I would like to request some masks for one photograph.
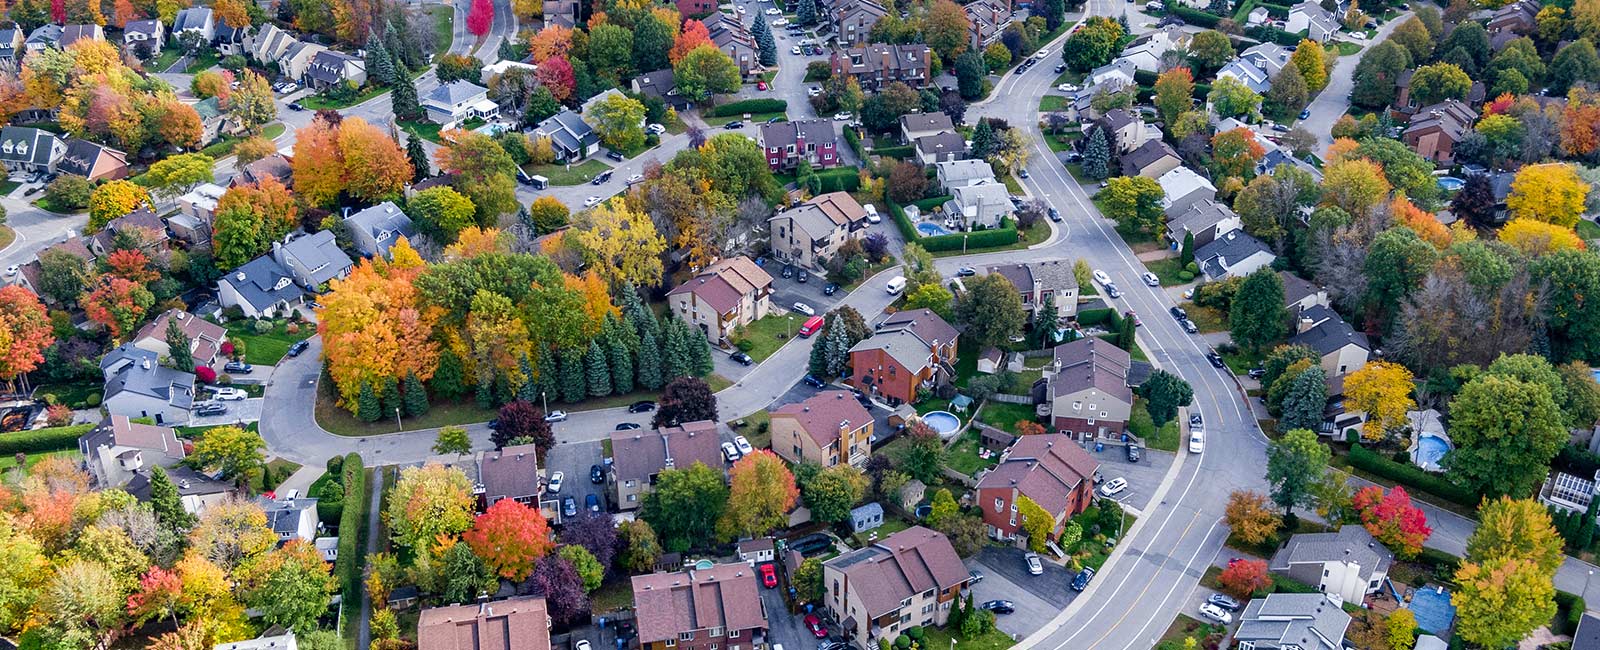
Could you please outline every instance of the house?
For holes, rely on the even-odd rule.
[[[139,470],[152,466],[170,467],[183,461],[187,456],[183,445],[172,428],[131,422],[127,415],[112,415],[78,439],[78,450],[83,459],[84,466],[95,480],[95,484],[103,488],[119,487],[128,483]]]
[[[920,137],[915,142],[915,149],[917,157],[921,164],[926,166],[965,158],[967,151],[966,142],[960,134],[952,131],[948,131],[939,134]]]
[[[36,128],[12,126],[0,127],[0,163],[13,172],[54,172],[58,162],[66,153],[67,145],[61,138],[51,132]]]
[[[30,52],[40,51],[47,48],[57,48],[63,33],[63,26],[52,23],[47,23],[31,31],[25,41],[25,49]]]
[[[80,41],[105,41],[103,26],[96,24],[77,24],[63,26],[62,33],[57,45],[64,50],[68,48],[73,44]]]
[[[717,423],[710,421],[696,421],[649,431],[637,430],[611,432],[614,461],[608,479],[618,509],[625,511],[638,509],[642,504],[643,494],[654,484],[659,473],[669,469],[687,469],[698,463],[720,470],[724,468]]]
[[[1297,314],[1306,309],[1316,306],[1329,307],[1330,303],[1327,291],[1323,288],[1315,285],[1288,271],[1279,271],[1279,275],[1284,289],[1286,307],[1291,314]]]
[[[481,452],[478,456],[478,481],[482,485],[484,503],[486,507],[504,499],[510,499],[527,506],[536,506],[543,491],[536,446],[530,444],[507,446],[498,450]]]
[[[211,238],[211,226],[218,203],[228,189],[211,183],[203,183],[178,199],[178,213],[168,218],[168,226],[178,238],[192,244],[209,242]]]
[[[1491,34],[1497,34],[1507,32],[1523,35],[1531,33],[1537,26],[1536,17],[1541,8],[1541,4],[1535,0],[1518,0],[1493,11],[1486,24],[1487,31]]]
[[[1013,22],[1013,14],[1009,0],[977,0],[964,6],[969,25],[969,47],[974,51],[981,51],[990,45],[999,41],[1002,33]]]
[[[688,17],[693,17],[706,16],[718,9],[718,4],[713,0],[675,0],[675,4],[681,16]]]
[[[1186,52],[1190,36],[1177,27],[1170,27],[1141,35],[1127,46],[1116,60],[1129,62],[1133,64],[1134,69],[1150,72],[1160,72],[1162,68],[1162,57],[1169,51]]]
[[[670,69],[664,69],[636,75],[631,82],[632,91],[636,94],[661,100],[666,106],[682,111],[692,104],[677,92],[674,72]]]
[[[943,625],[954,602],[970,580],[968,571],[944,534],[920,526],[914,526],[884,538],[869,546],[842,554],[823,563],[824,604],[833,620],[839,621],[846,640],[859,650],[873,650],[879,646],[878,638],[893,639],[909,627]]]
[[[882,505],[876,502],[872,502],[853,508],[850,513],[851,531],[858,534],[878,528],[883,525],[884,511]]]
[[[1421,156],[1445,167],[1454,164],[1453,148],[1472,128],[1478,117],[1477,111],[1459,100],[1452,99],[1417,110],[1402,134],[1402,140]]]
[[[1114,143],[1119,153],[1130,152],[1142,146],[1146,140],[1142,120],[1136,112],[1118,108],[1106,112],[1098,123],[1113,137]]]
[[[996,182],[992,167],[987,161],[970,159],[941,162],[934,165],[939,185],[948,191],[954,188],[963,186],[987,184]]]
[[[216,645],[211,650],[299,650],[296,637],[292,630],[282,632],[281,634],[265,635],[257,638]]]
[[[731,58],[739,69],[742,79],[751,80],[760,75],[765,69],[759,62],[759,47],[754,38],[739,18],[723,13],[716,13],[703,21],[714,44]]]
[[[167,336],[170,321],[176,320],[179,330],[196,365],[214,367],[219,370],[226,360],[221,350],[227,341],[227,332],[225,328],[179,309],[170,309],[150,321],[135,334],[131,342],[134,347],[154,353],[160,358],[171,358],[172,351]]]
[[[528,74],[534,74],[537,69],[537,65],[511,60],[502,60],[484,66],[481,70],[479,84],[485,86],[492,85],[495,79],[514,70]]]
[[[1119,88],[1136,85],[1134,75],[1137,69],[1133,61],[1125,60],[1119,60],[1093,70],[1086,78],[1085,88],[1105,85],[1109,83]]]
[[[410,238],[415,236],[416,231],[412,221],[400,208],[389,200],[349,215],[342,221],[350,235],[354,248],[361,254],[370,258],[383,257],[387,258],[390,247],[402,237]]]
[[[299,44],[298,39],[293,35],[279,28],[275,24],[268,23],[261,26],[249,39],[246,45],[246,49],[249,56],[264,65],[275,64],[283,58],[293,46]]]
[[[218,282],[218,299],[223,307],[239,307],[245,316],[251,318],[275,318],[285,314],[296,305],[304,301],[305,292],[295,281],[289,270],[268,253],[256,258],[223,276]]]
[[[1240,53],[1238,57],[1224,65],[1217,73],[1218,78],[1225,76],[1234,77],[1259,94],[1265,93],[1271,86],[1271,82],[1287,63],[1289,58],[1289,51],[1275,43],[1262,43],[1247,49]]]
[[[595,130],[576,113],[567,108],[537,124],[530,135],[535,138],[542,137],[550,138],[558,162],[577,162],[597,152],[599,144],[599,137]]]
[[[767,646],[768,622],[755,569],[743,561],[701,568],[697,567],[677,572],[633,576],[631,580],[639,649],[646,650],[756,650]]]
[[[804,160],[813,168],[830,168],[840,164],[838,152],[838,138],[833,119],[820,118],[763,124],[759,132],[759,145],[764,151],[770,169],[774,171],[792,170],[798,166],[799,161]]]
[[[1179,166],[1156,178],[1163,191],[1162,201],[1164,212],[1169,219],[1185,214],[1197,203],[1215,200],[1216,188],[1207,179],[1188,167]]]
[[[294,278],[296,282],[309,291],[316,291],[331,280],[345,277],[353,266],[353,261],[336,245],[335,236],[330,230],[322,230],[315,233],[294,238],[285,243],[274,242],[272,255]]]
[[[1291,7],[1284,30],[1291,33],[1304,34],[1310,39],[1320,43],[1325,43],[1335,35],[1340,28],[1339,20],[1330,12],[1313,0],[1306,0]]]
[[[146,58],[160,52],[164,44],[165,26],[158,18],[149,20],[137,20],[127,22],[124,28],[123,41],[124,46],[129,52],[138,53],[143,52]]]
[[[312,43],[294,41],[276,61],[281,74],[288,79],[304,84],[309,85],[305,78],[315,56],[322,52],[327,51],[325,47]]]
[[[966,229],[991,228],[1000,227],[1004,219],[1008,218],[1014,210],[1009,189],[1002,183],[986,183],[950,188],[952,199],[946,202],[944,207],[947,214],[953,216],[958,215]]]
[[[224,133],[227,119],[221,108],[219,97],[210,97],[191,104],[200,120],[202,129],[200,139],[201,144],[208,144],[214,141]]]
[[[551,650],[550,633],[551,621],[544,597],[521,596],[495,601],[481,601],[476,604],[450,605],[420,610],[417,628],[417,650]]]
[[[947,114],[941,111],[924,113],[914,113],[901,116],[899,122],[901,140],[905,143],[913,143],[919,138],[949,132],[955,132],[955,125]]]
[[[177,14],[173,23],[172,32],[174,38],[180,38],[184,32],[196,31],[207,44],[215,40],[216,23],[212,9],[208,7],[192,7],[180,10]]]
[[[20,64],[22,54],[26,52],[24,45],[26,37],[22,29],[13,24],[13,26],[0,28],[0,63],[15,71]]]
[[[928,308],[898,312],[888,317],[874,334],[858,343],[850,349],[851,376],[848,383],[861,391],[884,399],[895,405],[914,402],[920,390],[931,389],[950,380],[954,375],[958,334],[957,330]]]
[[[739,541],[736,546],[738,556],[753,566],[774,561],[776,556],[775,549],[775,540],[769,536],[748,540]]]
[[[1172,244],[1181,247],[1191,234],[1194,239],[1194,246],[1201,247],[1230,232],[1242,229],[1242,221],[1239,215],[1225,204],[1211,199],[1203,199],[1190,204],[1187,210],[1180,214],[1167,220],[1166,237]]]
[[[38,257],[22,265],[19,274],[8,281],[26,287],[39,295],[48,304],[53,304],[53,298],[42,294],[40,289],[41,283],[42,265],[40,259],[53,252],[62,252],[82,260],[86,264],[94,263],[95,256],[85,244],[84,239],[70,232],[68,238],[61,242],[45,248],[38,253]]]
[[[266,178],[270,176],[287,187],[292,187],[293,170],[291,160],[287,154],[280,152],[245,165],[230,183],[230,187],[244,183],[258,185]]]
[[[792,463],[813,462],[827,469],[845,463],[858,468],[863,467],[871,455],[871,439],[874,429],[874,419],[869,411],[846,390],[826,390],[799,402],[786,404],[770,411],[771,448],[777,455]]]
[[[1288,341],[1293,345],[1305,345],[1316,351],[1321,358],[1321,365],[1329,379],[1339,377],[1364,367],[1370,355],[1372,347],[1365,334],[1357,331],[1328,306],[1318,304],[1299,311],[1295,316],[1294,333]]]
[[[422,100],[421,105],[427,115],[428,120],[441,125],[442,129],[454,128],[461,123],[474,118],[488,121],[499,116],[499,105],[488,98],[488,89],[464,80],[457,80],[436,87]]]
[[[824,261],[832,257],[847,240],[861,238],[868,224],[866,209],[846,192],[833,192],[814,197],[798,206],[779,212],[768,220],[770,232],[772,253],[779,260],[814,269],[821,269]]]
[[[897,81],[904,83],[914,89],[920,89],[931,83],[931,49],[925,45],[919,44],[890,45],[873,43],[868,45],[834,50],[830,60],[833,76],[853,76],[865,93],[876,93],[890,83]]]
[[[335,51],[324,49],[313,56],[306,71],[306,76],[314,88],[320,91],[347,81],[358,87],[365,83],[367,76],[364,59]]]
[[[1132,363],[1129,353],[1102,339],[1095,337],[1086,337],[1056,346],[1052,351],[1053,362],[1049,370],[1047,397],[1051,407],[1051,424],[1057,431],[1087,441],[1119,438],[1123,434],[1132,411],[1134,396],[1128,378]]]
[[[1035,315],[1048,299],[1052,301],[1059,321],[1076,317],[1079,286],[1070,263],[1061,259],[1042,262],[1020,262],[989,266],[986,273],[998,273],[1011,282],[1021,295],[1023,307]]]
[[[196,398],[195,374],[160,366],[157,354],[124,343],[104,357],[99,365],[104,377],[103,406],[109,415],[122,415],[134,418],[153,418],[156,424],[182,424],[188,421]]]
[[[1240,623],[1234,637],[1241,649],[1258,650],[1342,650],[1345,632],[1352,619],[1340,606],[1321,593],[1296,594],[1288,593],[1276,593],[1250,601],[1238,618]]]
[[[296,539],[311,542],[316,539],[318,527],[318,518],[316,508],[317,498],[290,497],[272,500],[261,498],[259,503],[266,515],[266,523],[278,536],[280,543]]]
[[[1246,27],[1266,25],[1271,17],[1269,10],[1264,7],[1257,7],[1251,10],[1247,16]]]
[[[709,341],[720,346],[726,344],[736,330],[766,316],[770,310],[770,297],[773,291],[771,276],[747,257],[739,256],[717,261],[689,280],[673,288],[667,295],[669,308],[686,322],[698,326]]]
[[[1593,615],[1585,612],[1574,633],[1571,648],[1573,650],[1600,650],[1600,616]]]
[[[1269,566],[1271,571],[1317,587],[1323,594],[1339,597],[1344,603],[1361,604],[1367,595],[1379,592],[1381,585],[1394,558],[1393,554],[1361,525],[1344,525],[1336,532],[1294,535],[1272,558]]]
[[[1001,459],[1000,463],[980,479],[976,488],[976,503],[982,508],[983,518],[988,533],[993,539],[1008,540],[1017,538],[1021,522],[1016,505],[1019,497],[1027,497],[1052,515],[1051,537],[1058,534],[1068,520],[1090,506],[1094,498],[1094,475],[1100,463],[1068,434],[1053,433],[1020,437]]]
[[[1269,267],[1276,258],[1269,246],[1242,230],[1234,230],[1226,233],[1207,245],[1198,247],[1194,257],[1201,270],[1209,280],[1214,281],[1234,277],[1246,276],[1261,268]]]
[[[1122,155],[1121,160],[1122,172],[1124,176],[1139,176],[1155,179],[1182,165],[1182,160],[1171,146],[1158,139],[1150,139],[1138,147]]]
[[[128,174],[127,153],[80,139],[73,139],[68,142],[65,152],[56,164],[56,172],[82,176],[91,181],[114,180],[126,178]]]
[[[208,475],[182,464],[177,464],[162,470],[167,474],[170,481],[177,489],[181,506],[188,514],[199,515],[211,506],[229,500],[234,494],[232,481],[222,481],[219,476]],[[151,477],[156,469],[148,467],[137,471],[133,477],[122,489],[140,501],[148,503],[151,499]]]
[[[118,235],[128,235],[141,242],[141,248],[149,252],[154,252],[164,248],[169,238],[166,227],[160,218],[153,213],[148,206],[140,206],[129,213],[111,220],[98,232],[87,239],[87,244],[96,256],[104,256],[114,252]]]
[[[827,11],[827,20],[832,27],[840,46],[854,48],[866,46],[872,29],[880,19],[888,14],[887,9],[880,3],[873,0],[834,0]]]
[[[580,17],[581,3],[577,0],[550,0],[545,4],[543,14],[546,25],[552,25],[570,28],[576,27],[584,22]]]

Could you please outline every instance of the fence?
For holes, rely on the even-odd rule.
[[[1032,397],[1027,395],[1019,395],[1000,393],[993,393],[987,399],[998,402],[1016,404],[1032,405],[1033,401]]]

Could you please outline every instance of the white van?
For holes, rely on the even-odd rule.
[[[905,289],[906,283],[906,279],[902,276],[896,276],[889,281],[887,287],[887,292],[892,295],[900,294]]]

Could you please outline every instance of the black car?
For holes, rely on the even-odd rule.
[[[1201,414],[1197,412],[1190,414],[1189,422],[1191,426],[1203,426],[1203,418]]]
[[[296,102],[292,102],[287,105],[291,110],[298,111],[304,111],[305,109],[300,103]]]
[[[824,295],[829,296],[834,295],[837,291],[839,287],[836,283],[829,282],[824,286],[823,291]]]
[[[1055,73],[1059,74],[1065,71],[1067,66],[1064,64],[1057,64],[1054,69]]]
[[[640,400],[629,405],[628,410],[629,413],[640,413],[654,411],[656,408],[656,404],[654,401],[646,400]]]
[[[563,499],[562,508],[563,516],[568,517],[574,517],[577,513],[577,507],[575,498],[571,496],[568,496]]]
[[[612,172],[608,170],[598,175],[591,183],[593,185],[601,185],[609,181],[612,176]]]
[[[219,403],[213,402],[203,404],[196,408],[193,414],[201,416],[208,416],[225,414],[227,411],[226,405]]]
[[[1072,590],[1080,592],[1085,590],[1095,575],[1094,569],[1086,567],[1075,576],[1071,584]]]
[[[224,371],[229,373],[244,374],[250,374],[253,370],[253,365],[239,361],[230,361],[225,364]]]
[[[741,351],[736,351],[730,355],[730,359],[745,366],[749,366],[753,364],[753,359],[747,354]]]
[[[308,340],[300,340],[291,345],[287,351],[287,356],[291,357],[295,357],[304,352],[309,345]]]
[[[795,270],[794,266],[786,263],[781,272],[781,277],[785,278],[789,278],[793,277]]]
[[[741,129],[744,127],[744,123],[738,120],[727,123],[724,128],[730,130]]]
[[[1177,320],[1181,321],[1187,318],[1186,311],[1180,307],[1174,306],[1169,309],[1169,313]]]
[[[1126,448],[1126,457],[1129,463],[1136,463],[1140,461],[1142,448],[1138,445],[1129,443]]]
[[[600,484],[605,482],[605,475],[601,465],[596,464],[591,466],[590,471],[590,479],[592,484]]]
[[[810,277],[808,272],[804,269],[799,269],[797,275],[796,280],[800,283],[807,283]]]
[[[639,424],[632,422],[622,422],[615,425],[615,430],[617,431],[636,430],[642,428]]]
[[[997,614],[1013,614],[1015,610],[1013,602],[1006,600],[990,600],[979,605],[980,609],[988,610]]]
[[[806,374],[803,380],[806,385],[816,388],[824,388],[826,383],[810,374]]]
[[[1264,376],[1265,372],[1265,368],[1253,368],[1248,371],[1248,376],[1253,379],[1260,379]]]
[[[1019,169],[1018,174],[1021,178],[1026,179],[1030,178],[1028,171],[1025,169]]]
[[[606,157],[618,162],[622,162],[626,159],[624,155],[620,152],[612,150],[607,152]]]
[[[1206,354],[1207,359],[1215,368],[1224,368],[1225,364],[1221,356],[1217,353],[1213,351]]]
[[[492,430],[498,430],[500,424],[498,418],[494,418],[486,423],[486,427]]]
[[[1058,223],[1062,221],[1062,217],[1057,209],[1053,207],[1049,209],[1048,216],[1051,220]]]

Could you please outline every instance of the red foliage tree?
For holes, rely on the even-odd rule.
[[[67,17],[67,12],[65,0],[51,0],[50,14],[54,23],[65,24]]]
[[[42,352],[55,342],[45,307],[35,293],[19,285],[0,287],[0,344],[0,380],[10,381],[22,374],[34,370],[44,360]]]
[[[566,57],[557,56],[549,59],[539,66],[535,73],[536,78],[549,90],[554,98],[560,102],[565,102],[571,97],[575,88],[575,74]]]
[[[469,31],[480,38],[485,36],[488,32],[494,19],[494,7],[490,0],[474,0],[471,5],[467,21]]]
[[[1270,587],[1272,582],[1269,576],[1267,563],[1263,560],[1255,560],[1239,559],[1229,563],[1219,577],[1219,581],[1227,592],[1240,598],[1247,598],[1252,594]]]
[[[154,303],[154,296],[143,285],[113,275],[104,275],[95,284],[93,289],[80,298],[80,303],[89,319],[108,328],[114,338],[120,338],[130,333],[142,322],[147,311]]]
[[[1404,488],[1399,486],[1386,493],[1378,486],[1369,486],[1358,491],[1352,498],[1352,504],[1369,533],[1401,557],[1415,557],[1433,530],[1427,524],[1425,512],[1415,506]]]
[[[107,258],[108,271],[111,275],[122,278],[134,283],[147,284],[160,278],[160,274],[149,267],[150,260],[144,252],[136,249],[126,249],[113,252]]]
[[[154,618],[174,615],[183,591],[181,580],[177,573],[165,570],[158,566],[153,566],[141,577],[138,589],[127,598],[127,610],[129,615],[140,621],[147,621]]]
[[[197,380],[204,384],[211,384],[215,382],[217,377],[216,371],[212,367],[201,365],[195,365],[194,372]]]
[[[676,38],[674,44],[669,52],[669,60],[675,64],[689,52],[701,45],[712,43],[708,29],[702,21],[690,19],[684,22],[680,33]]]
[[[536,510],[510,499],[502,499],[476,518],[472,528],[464,533],[463,538],[473,551],[502,577],[518,582],[524,581],[533,570],[535,563],[553,549],[549,528],[543,516]]]
[[[549,423],[545,421],[545,413],[538,407],[526,401],[516,400],[503,405],[498,412],[498,426],[491,435],[491,441],[497,449],[507,446],[514,439],[525,437],[533,438],[538,451],[542,456],[554,443],[554,437]]]

